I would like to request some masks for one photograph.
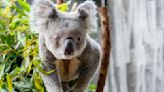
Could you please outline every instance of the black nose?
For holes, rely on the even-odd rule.
[[[65,50],[64,54],[67,55],[72,55],[74,51],[73,50],[73,42],[72,38],[67,38],[65,41]]]

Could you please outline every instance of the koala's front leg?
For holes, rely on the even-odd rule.
[[[49,75],[41,73],[40,74],[44,83],[44,85],[45,85],[48,92],[63,92],[63,90],[60,82],[58,76],[56,72],[54,72],[50,74]],[[43,65],[43,67],[45,71],[49,71],[53,69],[55,69],[51,67],[50,69],[50,66],[44,65]]]
[[[98,46],[94,47],[94,48],[91,46],[87,47],[81,57],[79,58],[82,63],[81,67],[80,68],[80,74],[77,82],[75,88],[70,92],[86,92],[88,85],[92,78],[98,68],[100,62],[101,54],[99,46],[97,43]]]
[[[56,69],[56,65],[55,67],[54,63],[56,59],[52,54],[46,47],[45,45],[43,36],[40,34],[39,37],[39,55],[42,61],[42,65],[44,70],[47,71],[55,70]],[[59,78],[56,71],[54,71],[54,72],[48,75],[46,74],[44,74],[40,72],[40,74],[44,83],[44,85],[45,85],[48,92],[63,92],[62,86]]]

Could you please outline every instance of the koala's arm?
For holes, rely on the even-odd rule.
[[[49,71],[57,69],[56,68],[56,66],[52,63],[54,63],[56,59],[48,49],[47,50],[44,40],[44,38],[41,33],[39,36],[39,55],[42,61],[42,66],[45,71]],[[54,72],[48,75],[46,74],[44,74],[40,72],[40,74],[45,85],[48,92],[63,92],[62,86],[60,82],[59,78],[56,71],[54,71]]]
[[[95,41],[91,39],[90,40],[89,42],[88,40],[87,46],[84,51],[81,57],[79,58],[82,63],[82,66],[80,68],[80,73],[79,78],[75,87],[71,92],[85,92],[91,79],[95,73],[99,66],[101,57],[101,53],[99,44]]]

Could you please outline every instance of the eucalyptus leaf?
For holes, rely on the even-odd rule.
[[[24,9],[29,12],[30,11],[30,7],[29,4],[21,0],[18,0],[19,5]]]

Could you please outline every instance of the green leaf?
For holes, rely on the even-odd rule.
[[[0,30],[2,32],[1,30],[5,30],[5,25],[4,24],[0,22]]]
[[[5,73],[4,72],[5,68],[5,64],[4,64],[0,66],[0,79],[2,79],[2,77]]]
[[[43,88],[39,79],[34,79],[34,81],[36,88],[40,90],[39,92],[44,92],[44,88]]]
[[[66,3],[62,3],[64,4],[56,5],[56,6],[60,11],[65,12],[66,12],[68,8],[68,4]]]
[[[3,83],[2,79],[0,77],[0,90],[1,92],[1,87]]]
[[[18,67],[14,68],[14,69],[11,73],[13,77],[14,75],[14,77],[20,74],[20,70],[21,71],[19,67]]]
[[[25,9],[25,10],[29,12],[30,10],[30,8],[29,4],[24,1],[20,0],[18,0],[19,5]]]
[[[39,71],[44,74],[48,75],[56,71],[57,70],[53,70],[49,71],[48,72],[43,69],[44,68],[38,67]]]
[[[15,9],[19,16],[27,15],[24,13],[25,12],[21,10],[20,7],[14,6],[11,7],[14,9]]]
[[[32,65],[32,62],[31,62],[28,64],[27,73],[31,73],[30,72],[32,68],[31,69]]]
[[[88,88],[88,90],[93,91],[97,90],[96,89],[96,85],[94,84],[90,84]]]
[[[12,76],[9,74],[8,73],[6,77],[9,90],[9,92],[12,92],[12,87],[13,89],[12,82]]]
[[[13,82],[14,86],[16,86],[18,88],[31,88],[32,86],[32,84],[26,81],[25,84],[21,82]]]
[[[8,6],[8,8],[7,6],[3,12],[3,16],[8,16],[6,15],[10,14],[10,9],[11,11],[10,6]]]

